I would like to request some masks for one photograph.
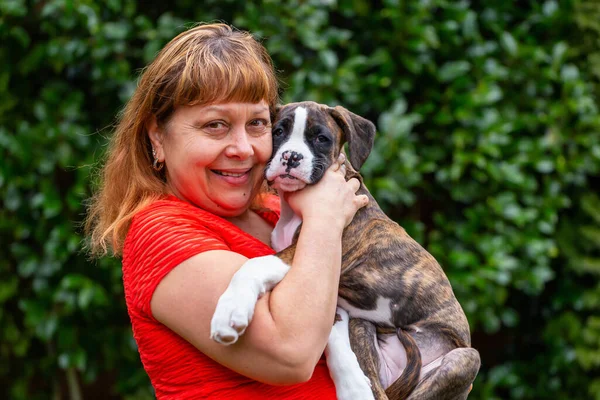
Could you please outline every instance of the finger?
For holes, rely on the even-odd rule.
[[[346,168],[345,164],[343,164],[339,167],[338,171],[344,176],[346,175]]]
[[[348,182],[353,190],[354,193],[356,193],[359,189],[361,185],[360,181],[356,178],[351,178]]]
[[[359,208],[361,208],[365,206],[369,203],[369,200],[367,196],[365,195],[359,195],[358,194],[357,199],[359,206]]]
[[[337,171],[342,167],[346,168],[345,167],[345,162],[346,158],[344,154],[340,153],[337,159],[333,162],[332,167],[333,171]]]

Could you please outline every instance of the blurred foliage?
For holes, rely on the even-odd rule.
[[[139,72],[168,40],[196,21],[227,21],[264,39],[284,83],[283,101],[309,100],[343,105],[377,123],[379,131],[374,150],[363,170],[368,185],[382,206],[442,263],[472,324],[474,346],[481,351],[483,363],[471,399],[600,399],[600,115],[598,108],[600,69],[600,3],[593,0],[504,1],[396,0],[265,0],[258,2],[228,0],[137,2],[130,0],[3,0],[0,4],[0,225],[0,397],[13,399],[84,398],[144,399],[153,396],[136,351],[124,306],[119,259],[90,262],[81,250],[81,223],[93,176],[92,165],[100,159],[115,117],[133,91]]]

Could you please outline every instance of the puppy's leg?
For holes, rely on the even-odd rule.
[[[471,386],[476,376],[480,366],[480,357],[478,352],[472,348],[457,348],[444,355],[441,359],[438,367],[425,374],[422,380],[408,398],[408,400],[466,400]]]
[[[277,256],[264,256],[251,259],[244,263],[234,275],[227,289],[219,299],[211,323],[211,338],[221,344],[228,345],[235,343],[244,332],[251,320],[257,300],[267,291],[271,290],[274,286],[282,280],[289,270],[289,265]]]
[[[349,321],[350,344],[352,349],[356,355],[359,364],[362,370],[370,380],[371,384],[371,389],[376,400],[387,400],[388,398],[383,387],[379,376],[380,366],[380,360],[375,346],[376,336],[376,329],[375,325],[368,321],[362,319],[354,318]]]
[[[374,399],[371,389],[370,382],[361,369],[356,356],[350,346],[349,331],[349,327],[348,323],[349,319],[348,313],[339,307],[337,312],[341,319],[335,322],[331,332],[325,352],[329,371],[336,388],[337,400],[367,400]]]

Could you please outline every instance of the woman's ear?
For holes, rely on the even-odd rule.
[[[152,148],[155,154],[155,158],[160,162],[164,161],[163,141],[164,135],[163,130],[159,126],[155,116],[152,116],[147,123],[147,133],[152,146]]]

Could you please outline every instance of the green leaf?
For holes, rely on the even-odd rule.
[[[513,36],[508,32],[507,33],[506,31],[502,33],[501,38],[501,43],[503,48],[512,56],[516,56],[518,52],[519,48],[519,46],[517,42]]]
[[[471,68],[470,64],[466,61],[453,61],[445,64],[441,67],[438,74],[438,78],[443,82],[447,82],[455,79],[466,74]]]

